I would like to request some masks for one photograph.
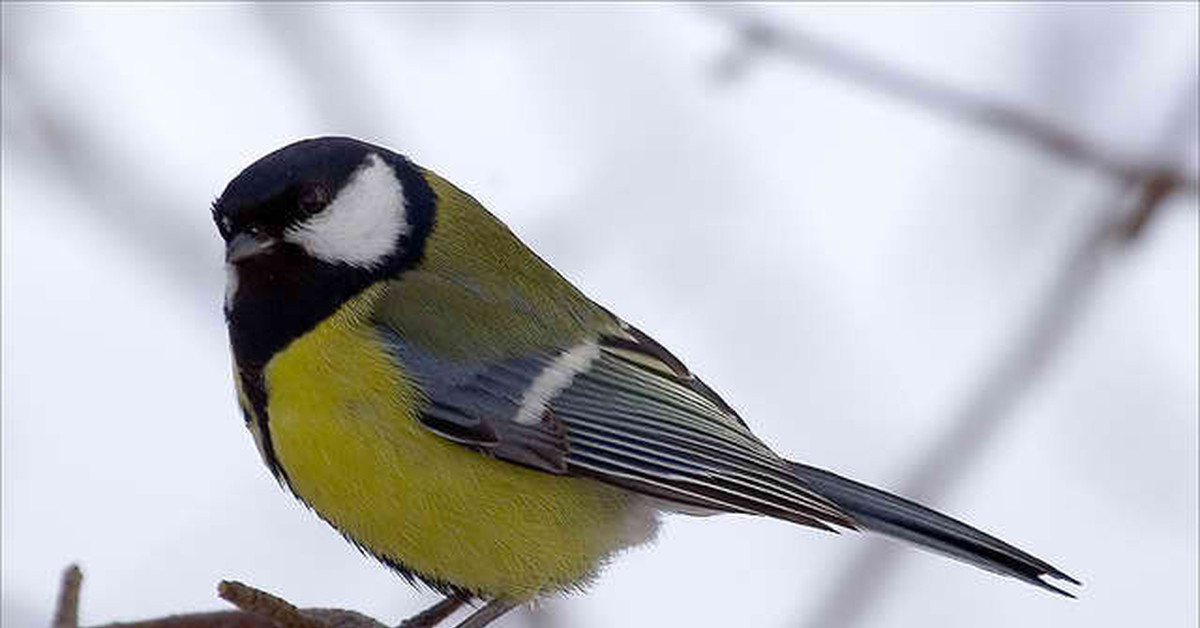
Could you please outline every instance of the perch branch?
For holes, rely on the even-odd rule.
[[[268,619],[280,628],[327,628],[324,623],[307,616],[293,605],[278,597],[236,581],[222,581],[218,586],[218,593],[220,597],[245,612],[251,613]]]
[[[218,586],[218,595],[240,609],[236,611],[208,612],[181,614],[134,622],[120,622],[103,625],[99,628],[388,628],[383,624],[358,612],[340,609],[300,609],[279,597],[238,582],[223,581]],[[78,628],[82,573],[76,565],[71,565],[64,571],[52,628]]]

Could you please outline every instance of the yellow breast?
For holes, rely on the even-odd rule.
[[[390,356],[366,320],[384,288],[377,286],[349,302],[336,314],[277,354],[264,370],[268,399],[269,428],[277,455],[295,493],[318,511],[323,518],[377,555],[391,559],[420,574],[483,594],[519,600],[584,584],[611,553],[652,536],[654,517],[633,494],[590,480],[544,473],[500,461],[450,442],[424,429],[415,418],[424,398]]]

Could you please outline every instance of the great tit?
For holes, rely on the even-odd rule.
[[[393,151],[350,138],[326,137],[299,141],[265,156],[236,175],[213,205],[212,215],[226,246],[227,287],[224,305],[240,407],[266,466],[279,482],[356,545],[411,581],[420,580],[448,597],[407,625],[434,625],[464,601],[484,603],[459,626],[481,627],[520,604],[551,594],[583,589],[614,554],[653,539],[662,512],[760,514],[817,529],[872,530],[1068,596],[1044,578],[1079,581],[1020,549],[926,507],[823,470],[784,459],[756,437],[735,410],[663,346],[584,295],[519,240],[506,226],[466,192]]]

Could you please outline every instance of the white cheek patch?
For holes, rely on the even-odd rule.
[[[552,362],[544,368],[525,391],[518,411],[513,420],[519,424],[534,425],[541,421],[548,403],[569,386],[576,375],[588,369],[594,360],[600,356],[601,349],[595,342],[586,341],[561,354]]]
[[[376,154],[369,154],[364,162],[324,210],[299,225],[286,230],[284,238],[303,247],[313,256],[331,263],[342,263],[361,268],[373,268],[395,249],[397,239],[407,231],[404,190],[393,169]]]

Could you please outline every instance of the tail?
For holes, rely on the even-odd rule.
[[[913,502],[823,470],[797,463],[790,463],[792,472],[810,489],[832,502],[849,514],[862,528],[917,545],[994,572],[1013,577],[1047,590],[1069,597],[1074,595],[1047,582],[1043,577],[1047,576],[1081,586],[1079,581],[1041,560],[1015,547],[956,520]]]

